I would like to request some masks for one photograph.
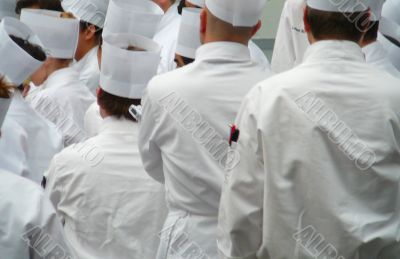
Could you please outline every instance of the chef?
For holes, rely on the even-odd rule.
[[[62,0],[62,6],[64,11],[72,13],[77,18],[80,20],[79,40],[75,56],[76,63],[74,65],[75,70],[79,71],[80,75],[80,81],[84,83],[95,96],[99,81],[100,71],[98,57],[99,45],[101,41],[101,36],[107,11],[109,0]]]
[[[149,80],[156,74],[160,59],[160,47],[153,41],[138,35],[126,34],[110,34],[104,38],[100,84],[97,96],[101,114],[104,119],[99,135],[84,142],[68,148],[55,157],[49,170],[46,190],[58,213],[65,223],[65,229],[67,236],[79,258],[93,259],[102,258],[155,258],[160,239],[158,235],[161,231],[166,215],[165,195],[163,186],[148,176],[143,168],[138,149],[138,123],[129,112],[130,105],[138,105]]]
[[[364,1],[350,0],[338,5],[329,0],[307,0],[307,10],[305,14],[305,29],[311,44],[304,57],[304,62],[294,69],[260,83],[245,98],[236,121],[238,134],[232,140],[231,151],[240,154],[240,163],[226,172],[220,208],[218,242],[221,258],[397,258],[400,251],[400,235],[399,231],[400,209],[397,205],[400,198],[400,167],[399,140],[400,81],[389,74],[366,64],[360,44],[369,19],[368,4]],[[347,14],[341,13],[340,10],[347,10]]]
[[[363,49],[364,55],[365,53],[366,62],[378,68],[383,70],[400,79],[400,72],[391,62],[389,58],[388,54],[381,43],[377,41],[379,29],[381,25],[385,26],[387,22],[385,21],[380,22],[381,18],[382,9],[383,5],[386,0],[369,0],[371,1],[369,5],[371,10],[371,16],[370,18],[371,22],[368,27],[369,28],[364,37],[362,43]]]
[[[68,244],[65,239],[63,232],[62,227],[50,202],[43,194],[40,186],[28,180],[0,168],[0,213],[2,216],[0,222],[0,231],[2,236],[0,243],[1,258],[39,259],[40,258],[73,258]],[[25,77],[27,72],[20,67],[14,67],[14,70],[9,70],[7,74],[2,74],[7,71],[1,68],[0,87],[0,129],[2,127],[5,117],[12,101],[13,83],[8,80],[15,82],[17,77]],[[4,45],[0,49],[1,56],[4,57],[7,49],[9,55],[13,54],[16,56],[8,56],[7,62],[11,67],[16,57],[22,58],[17,62],[28,61],[21,52],[18,57],[18,52],[10,46],[10,41],[3,36],[6,29],[12,30],[14,35],[21,33],[26,33],[27,28],[16,20],[8,18],[5,18],[0,25],[0,35],[1,41]],[[0,140],[9,134],[16,134],[16,132],[6,132],[0,133]],[[3,156],[8,153],[0,151],[0,160],[3,161]],[[31,60],[26,69],[33,64]]]
[[[103,37],[112,34],[134,34],[141,35],[148,38],[153,38],[156,32],[160,22],[163,17],[164,13],[162,9],[158,5],[151,1],[135,0],[125,1],[127,0],[111,0],[108,10],[103,31]],[[97,135],[100,129],[102,121],[98,104],[95,102],[90,106],[85,115],[85,130],[89,137]],[[159,67],[163,66],[160,63]]]
[[[39,87],[38,91],[32,93],[27,97],[33,108],[49,120],[54,123],[62,134],[64,145],[67,146],[82,141],[86,138],[86,134],[84,130],[84,114],[95,99],[91,93],[79,79],[79,73],[74,68],[69,66],[72,61],[77,46],[79,31],[79,20],[72,18],[62,18],[63,13],[54,11],[29,9],[23,9],[21,15],[21,20],[30,26],[34,32],[36,32],[48,52],[49,56],[42,66],[31,77],[33,83]]]
[[[139,137],[139,145],[144,166],[149,175],[165,185],[169,210],[169,214],[161,234],[161,242],[157,258],[207,258],[217,258],[216,240],[218,207],[223,176],[223,164],[227,158],[229,131],[226,121],[233,121],[243,97],[255,84],[269,76],[269,71],[262,66],[252,62],[248,45],[249,40],[258,30],[261,24],[259,20],[262,13],[265,1],[261,0],[242,1],[220,0],[207,0],[201,15],[201,38],[204,43],[197,51],[194,62],[180,69],[155,77],[149,84],[147,95],[143,102],[143,114]]]
[[[50,122],[40,115],[25,101],[19,88],[17,89],[34,71],[38,69],[46,58],[45,54],[40,46],[42,46],[37,36],[24,24],[14,18],[4,18],[0,25],[0,54],[2,58],[0,61],[0,74],[8,78],[9,83],[13,85],[14,91],[11,105],[5,120],[3,130],[3,136],[0,140],[0,168],[28,178],[39,184],[43,177],[43,172],[48,166],[53,156],[63,148],[62,138],[55,125]]]

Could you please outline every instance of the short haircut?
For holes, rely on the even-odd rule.
[[[310,27],[311,32],[315,39],[318,40],[330,39],[347,40],[355,42],[359,42],[367,29],[369,25],[369,11],[352,13],[326,12],[307,7],[306,14],[306,19]]]
[[[376,41],[378,37],[379,25],[379,21],[371,21],[370,25],[368,30],[364,36],[364,41],[367,42],[371,42]]]
[[[136,121],[131,114],[130,115],[129,109],[131,105],[140,105],[141,101],[140,99],[131,99],[117,96],[109,93],[100,88],[100,90],[97,99],[100,107],[106,111],[109,115],[114,116],[118,118],[124,118],[132,121]]]
[[[61,5],[61,1],[59,0],[17,0],[15,12],[18,14],[20,14],[22,9],[27,8],[28,8],[34,5],[38,5],[40,9],[45,9],[50,10],[63,12],[63,9]]]
[[[19,46],[34,58],[37,60],[41,61],[45,61],[47,57],[44,51],[40,46],[30,43],[30,42],[18,37],[11,35],[10,34],[10,38]]]

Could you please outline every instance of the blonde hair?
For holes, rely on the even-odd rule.
[[[0,98],[11,98],[11,97],[13,90],[13,85],[7,82],[7,81],[4,76],[1,76],[0,79]]]
[[[76,19],[76,18],[72,13],[68,12],[62,12],[60,15],[61,18],[70,19]]]

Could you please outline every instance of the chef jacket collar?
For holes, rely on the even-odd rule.
[[[383,47],[381,43],[377,41],[373,42],[374,43],[369,44],[363,48],[363,52],[367,61],[371,62],[378,57],[385,57],[387,56],[387,52],[386,51]]]
[[[100,46],[95,46],[88,52],[85,55],[82,59],[78,61],[74,64],[77,70],[80,71],[85,69],[86,67],[91,61],[94,55],[95,56],[97,61],[97,55],[99,47]]]
[[[71,67],[67,67],[67,68],[60,69],[52,73],[43,84],[44,85],[40,88],[43,89],[43,90],[56,87],[58,88],[71,85],[71,82],[78,79],[79,78],[79,74],[76,70]]]
[[[218,60],[239,61],[237,62],[244,61],[251,61],[250,52],[248,46],[239,43],[233,42],[213,42],[202,45],[198,50],[197,49],[195,62],[207,60]]]
[[[135,122],[122,117],[118,118],[114,116],[108,116],[102,120],[102,123],[99,132],[105,134],[103,133],[128,132],[133,134],[132,126],[133,127],[135,127]]]
[[[159,24],[157,31],[158,32],[162,30],[166,27],[173,21],[176,16],[180,16],[178,12],[178,8],[179,2],[178,0],[176,3],[171,6],[163,16]]]
[[[304,62],[308,62],[324,60],[336,60],[341,59],[339,60],[357,61],[365,63],[365,57],[360,46],[355,43],[350,41],[336,40],[323,40],[314,43],[308,48],[304,56]]]

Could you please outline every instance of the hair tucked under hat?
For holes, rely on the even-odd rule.
[[[0,98],[11,98],[13,86],[8,82],[7,81],[4,76],[0,76]]]

